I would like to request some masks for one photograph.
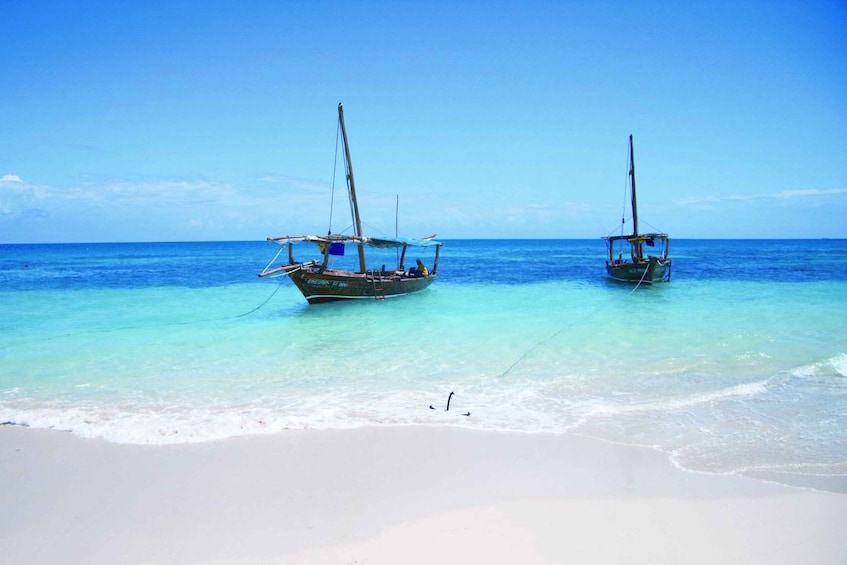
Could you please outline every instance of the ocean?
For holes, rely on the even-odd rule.
[[[309,305],[287,278],[259,279],[257,275],[279,248],[267,242],[0,245],[0,424],[66,430],[80,436],[134,444],[197,442],[295,429],[325,429],[388,425],[438,425],[518,433],[576,434],[660,450],[678,467],[695,472],[747,475],[787,484],[847,492],[847,240],[672,240],[673,276],[671,283],[636,287],[607,281],[604,269],[605,245],[599,240],[447,240],[442,248],[437,281],[421,293],[391,299]]]

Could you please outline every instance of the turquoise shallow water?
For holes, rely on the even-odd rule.
[[[574,433],[659,449],[686,470],[722,473],[744,473],[789,483],[845,489],[847,474],[847,240],[785,241],[672,241],[673,282],[635,290],[605,280],[603,241],[446,241],[437,282],[423,293],[394,299],[309,306],[288,280],[256,278],[277,247],[263,242],[0,246],[0,422],[55,428],[123,443],[193,442],[297,428],[332,428],[392,424],[447,425],[535,433]]]

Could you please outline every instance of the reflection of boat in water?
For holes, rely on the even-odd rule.
[[[638,220],[633,141],[632,134],[629,138],[629,186],[631,193],[631,201],[633,229],[631,234],[603,237],[607,241],[608,253],[606,264],[606,270],[609,277],[618,281],[641,284],[651,284],[655,282],[670,281],[671,275],[672,261],[669,257],[669,245],[670,237],[665,233],[638,233]],[[622,219],[622,231],[625,220]]]
[[[426,288],[436,279],[441,242],[434,241],[432,236],[420,239],[413,239],[394,237],[367,237],[362,234],[362,230],[342,106],[339,102],[338,108],[340,129],[343,144],[347,184],[354,230],[353,235],[337,234],[269,237],[268,241],[278,243],[282,248],[258,276],[263,277],[289,276],[310,304],[348,299],[379,299],[416,292]],[[365,254],[366,248],[375,249],[397,249],[397,267],[386,271],[385,264],[376,269],[367,269]],[[407,270],[404,265],[408,247],[434,248],[434,258],[431,271],[422,263]],[[356,245],[358,252],[358,271],[331,268],[331,259],[343,256],[347,245]],[[303,242],[316,244],[315,250],[319,258],[304,262],[297,262],[294,258],[294,245]],[[289,263],[274,267],[278,257],[287,247]]]

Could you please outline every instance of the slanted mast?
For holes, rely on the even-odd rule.
[[[355,235],[360,237],[363,235],[356,194],[353,170],[348,141],[344,119],[343,104],[339,102],[338,107],[339,120],[342,136],[345,160],[346,175],[346,179],[354,223]],[[361,274],[366,272],[366,264],[364,252],[364,244],[360,243],[358,246],[358,251]]]

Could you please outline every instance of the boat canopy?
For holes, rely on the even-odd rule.
[[[272,241],[282,245],[302,242],[347,244],[362,244],[380,248],[421,247],[441,246],[444,243],[428,238],[396,238],[387,237],[375,238],[360,236],[330,234],[325,236],[311,235],[293,236],[271,237],[267,238],[268,241]]]
[[[386,248],[394,248],[407,246],[414,247],[427,247],[444,245],[443,243],[429,238],[424,239],[414,238],[396,238],[368,238],[368,244],[375,247]]]
[[[645,242],[657,240],[668,240],[671,238],[665,233],[643,233],[635,236],[630,234],[631,235],[606,236],[601,238],[610,241],[617,241],[626,240],[632,243]]]

